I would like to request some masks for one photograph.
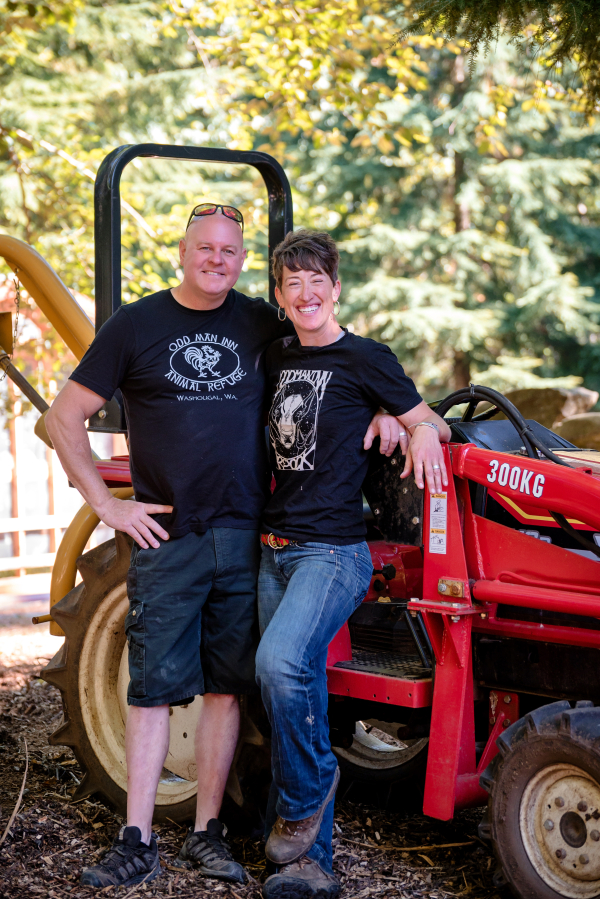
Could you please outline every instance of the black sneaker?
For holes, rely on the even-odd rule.
[[[81,884],[101,888],[109,886],[127,886],[151,881],[160,873],[160,867],[157,843],[152,837],[149,846],[141,841],[141,831],[137,826],[122,827],[110,850],[104,856],[100,864],[84,869],[80,879]]]
[[[225,827],[216,819],[208,820],[207,831],[195,832],[190,828],[179,855],[179,860],[191,862],[199,867],[200,872],[206,876],[237,883],[245,883],[246,875],[242,865],[234,861],[225,838]]]
[[[326,874],[316,862],[305,856],[299,860],[281,867],[277,873],[269,876],[263,885],[262,890],[264,899],[335,899],[340,895],[341,885],[335,876]]]

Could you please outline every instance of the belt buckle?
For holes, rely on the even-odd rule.
[[[269,533],[267,537],[268,546],[274,549],[278,548],[277,538],[273,533]]]

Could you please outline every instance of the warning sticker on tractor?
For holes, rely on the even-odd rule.
[[[447,550],[447,493],[430,494],[429,547],[430,553],[446,554]]]

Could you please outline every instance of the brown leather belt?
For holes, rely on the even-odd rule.
[[[261,543],[274,549],[283,547],[289,545],[294,545],[298,542],[295,540],[291,540],[277,536],[272,533],[267,534],[261,534]]]

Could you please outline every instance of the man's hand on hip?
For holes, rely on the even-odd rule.
[[[160,545],[155,535],[164,540],[170,539],[168,533],[151,518],[152,514],[173,512],[173,506],[119,500],[112,495],[103,481],[93,461],[85,421],[102,407],[106,399],[71,379],[63,388],[55,400],[46,418],[47,429],[66,474],[101,520],[110,527],[128,533],[142,548],[147,549],[149,545],[156,549]]]
[[[169,513],[173,511],[173,507],[164,505],[143,503],[129,500],[121,500],[111,496],[102,509],[96,509],[97,514],[106,525],[129,534],[144,550],[150,546],[157,549],[160,545],[154,534],[164,540],[170,539],[168,534],[150,515],[160,513]]]

